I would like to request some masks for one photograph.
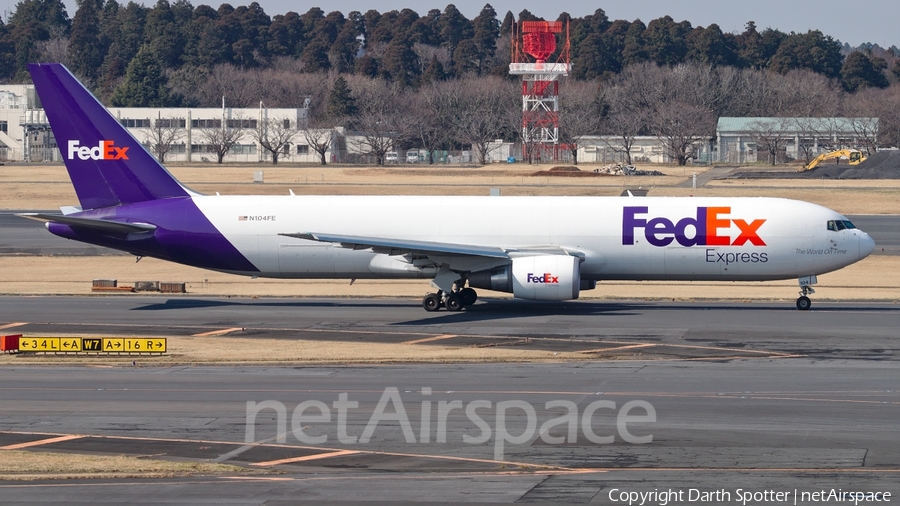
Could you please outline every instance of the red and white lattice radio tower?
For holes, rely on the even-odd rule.
[[[513,27],[512,40],[512,56],[509,68],[510,75],[522,75],[522,102],[523,112],[522,121],[523,153],[525,160],[558,160],[560,151],[559,138],[559,77],[568,75],[571,68],[570,59],[570,43],[567,22],[563,36],[563,23],[559,21],[520,21]],[[565,37],[562,49],[557,54],[557,34]],[[555,63],[546,61],[556,54]]]

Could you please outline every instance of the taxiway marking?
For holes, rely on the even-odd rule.
[[[62,436],[56,437],[34,441],[9,445],[8,446],[0,447],[0,450],[13,450],[26,448],[48,444],[50,444],[82,438],[85,436],[79,435],[64,435]]]
[[[317,454],[271,461],[253,463],[250,465],[265,467],[284,464],[309,461],[361,453],[359,451],[349,450],[337,450],[339,451],[328,452]]]
[[[235,332],[244,330],[244,327],[236,327],[232,328],[221,329],[200,333],[194,334],[190,337],[216,337],[221,336]]]

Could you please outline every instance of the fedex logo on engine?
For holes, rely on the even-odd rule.
[[[554,276],[550,273],[545,273],[536,277],[533,273],[527,273],[526,280],[527,283],[552,284],[559,284],[559,276]]]
[[[74,160],[76,156],[81,160],[128,160],[127,152],[130,147],[119,147],[115,146],[113,141],[107,140],[103,140],[96,146],[81,146],[78,140],[68,140],[68,160]]]
[[[635,245],[635,230],[641,228],[648,243],[654,246],[663,247],[675,241],[682,246],[741,246],[749,242],[754,246],[767,246],[758,234],[759,228],[765,223],[766,219],[756,219],[749,223],[742,219],[729,218],[731,207],[697,207],[696,217],[685,217],[675,222],[665,217],[646,218],[649,209],[645,206],[625,207],[623,208],[622,245]],[[733,241],[729,233],[732,223],[740,230],[739,234]]]

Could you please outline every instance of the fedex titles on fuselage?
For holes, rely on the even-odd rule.
[[[77,157],[81,160],[128,160],[127,152],[130,147],[119,147],[115,146],[113,141],[108,140],[104,140],[95,146],[81,146],[79,140],[68,140],[67,159],[73,160]]]
[[[649,208],[645,206],[627,206],[623,208],[622,245],[635,245],[635,229],[643,229],[646,241],[652,246],[664,247],[676,242],[683,247],[702,246],[766,246],[765,242],[759,235],[759,229],[765,223],[766,219],[757,219],[750,221],[730,217],[731,208],[727,206],[717,207],[698,207],[694,218],[689,216],[676,221],[663,217],[648,217]],[[727,263],[740,262],[755,263],[768,261],[768,255],[764,253],[719,253],[712,249],[707,249],[706,262],[723,262]],[[739,234],[733,240],[729,233],[732,223],[738,228]]]

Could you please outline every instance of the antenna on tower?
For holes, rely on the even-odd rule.
[[[523,157],[528,160],[558,160],[560,151],[559,138],[559,80],[561,76],[567,76],[571,69],[570,56],[570,41],[567,21],[564,32],[562,21],[520,21],[514,24],[512,32],[512,56],[509,68],[510,75],[522,75],[522,96],[523,112],[522,123]],[[562,48],[557,52],[557,36],[565,36]],[[557,53],[556,61],[548,64],[548,60]]]

